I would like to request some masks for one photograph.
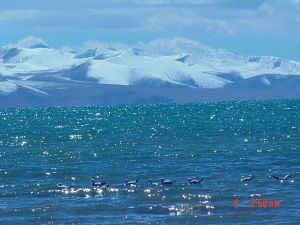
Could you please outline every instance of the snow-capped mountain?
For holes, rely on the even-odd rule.
[[[89,49],[84,52],[65,51],[52,48],[41,39],[31,37],[12,45],[0,47],[0,96],[11,95],[19,89],[30,91],[38,95],[50,96],[53,90],[67,89],[71,86],[104,84],[109,85],[120,85],[140,87],[172,87],[233,89],[234,88],[268,89],[272,88],[287,89],[294,88],[299,85],[300,73],[300,62],[268,56],[242,56],[223,50],[217,50],[203,46],[198,52],[194,50],[171,55],[153,53],[147,49],[139,48],[116,49],[112,48],[99,48]]]

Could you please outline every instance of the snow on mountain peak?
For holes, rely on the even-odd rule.
[[[16,45],[0,49],[0,80],[2,75],[5,76],[17,77],[28,76],[28,74],[37,74],[37,76],[42,76],[42,74],[56,73],[61,77],[75,81],[94,82],[105,84],[132,85],[166,85],[211,88],[220,88],[232,83],[260,75],[267,74],[300,74],[300,63],[294,61],[281,59],[276,57],[264,56],[244,56],[232,53],[226,50],[216,49],[203,45],[198,42],[182,38],[164,39],[159,39],[145,44],[141,43],[125,47],[117,48],[112,44],[112,48],[107,45],[96,43],[90,48],[79,54],[75,53],[72,49],[66,47],[60,50],[49,48],[46,42],[39,38],[33,37],[28,37],[18,42]],[[274,81],[268,78],[268,80],[264,80],[264,84],[271,83]]]
[[[28,37],[21,40],[17,43],[17,46],[21,48],[32,48],[30,49],[37,48],[49,48],[48,44],[42,39],[37,37],[31,36]]]
[[[228,51],[221,49],[214,49],[208,46],[202,44],[196,41],[183,38],[179,37],[176,37],[172,39],[158,39],[150,42],[146,44],[139,44],[139,48],[140,47],[146,51],[153,52],[162,55],[178,55],[182,54],[191,55],[198,58],[217,58],[232,57],[236,57],[237,55]]]

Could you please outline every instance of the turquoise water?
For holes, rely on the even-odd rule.
[[[287,101],[264,101],[209,103],[177,105],[162,105],[67,107],[60,107],[41,109],[9,109],[0,111],[0,224],[7,224],[216,224],[275,224],[280,222],[293,224],[300,223],[300,115],[300,100],[289,100]],[[264,199],[281,202],[279,207],[251,208],[251,199]],[[166,179],[173,179],[178,181],[171,186],[149,185],[148,178],[156,181],[162,177]],[[90,178],[110,183],[110,188],[93,189],[90,185]],[[284,176],[290,172],[292,179],[282,183],[269,175]],[[188,177],[205,179],[199,185],[187,185]],[[123,186],[126,179],[140,179],[136,187]],[[240,182],[241,176],[254,174],[255,178],[248,182]],[[57,182],[71,187],[65,190],[55,190]],[[238,198],[238,209],[233,203]]]

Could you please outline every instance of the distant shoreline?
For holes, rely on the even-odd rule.
[[[256,89],[221,88],[219,89],[188,88],[170,87],[143,87],[100,84],[88,84],[71,85],[61,89],[57,88],[47,90],[47,95],[42,94],[26,88],[20,87],[14,92],[6,95],[0,95],[0,108],[13,108],[36,107],[65,106],[109,105],[140,104],[175,103],[209,102],[234,101],[257,100],[286,99],[300,99],[300,90],[290,89],[292,90]]]

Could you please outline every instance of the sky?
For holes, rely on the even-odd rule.
[[[177,44],[176,40],[181,40],[180,45],[185,41],[206,45],[216,48],[226,49],[235,53],[246,55],[270,55],[300,61],[300,0],[53,0],[49,1],[43,0],[0,0],[0,46],[15,43],[28,36],[42,37],[51,47],[60,48],[66,46],[87,46],[96,43],[109,43],[131,45],[135,43],[154,43],[159,40],[173,40],[173,44]]]

